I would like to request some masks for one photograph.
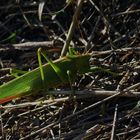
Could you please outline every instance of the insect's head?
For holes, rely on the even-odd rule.
[[[75,64],[76,65],[76,69],[77,69],[79,74],[82,74],[88,72],[90,68],[89,62],[90,56],[89,54],[85,54],[81,55],[77,55],[69,56],[69,58],[71,58]]]

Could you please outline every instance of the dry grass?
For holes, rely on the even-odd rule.
[[[118,139],[125,140],[140,139],[140,115],[139,106],[135,107],[140,97],[140,36],[140,9],[140,2],[131,0],[125,1],[121,1],[117,0],[113,1],[94,1],[90,0],[84,2],[80,14],[75,31],[72,38],[71,46],[75,47],[78,52],[83,53],[88,51],[92,53],[93,55],[90,61],[90,64],[110,69],[115,72],[123,73],[121,76],[114,77],[111,75],[99,72],[87,74],[83,76],[77,76],[77,79],[74,84],[75,93],[74,94],[70,91],[70,87],[66,85],[57,89],[50,90],[46,97],[39,93],[37,96],[17,99],[1,106],[1,121],[0,138],[13,140],[18,139],[60,139],[77,140],[81,139],[85,140],[96,139],[102,140],[109,139]],[[35,68],[38,65],[36,53],[37,49],[41,46],[49,50],[53,48],[55,51],[51,52],[49,57],[53,59],[59,58],[63,46],[66,40],[67,35],[72,19],[72,17],[76,9],[76,3],[75,1],[67,7],[65,1],[60,0],[46,1],[45,3],[36,1],[19,1],[19,3],[14,0],[10,0],[6,2],[1,0],[0,11],[0,85],[14,78],[9,73],[11,67],[26,70]]]

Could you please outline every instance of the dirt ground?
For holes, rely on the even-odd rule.
[[[110,71],[116,73],[116,76],[110,73],[99,71],[92,72],[81,75],[77,74],[76,80],[71,84],[63,85],[59,87],[48,89],[45,93],[39,92],[38,94],[13,100],[0,105],[0,139],[12,140],[39,139],[58,140],[56,139],[73,140],[89,140],[93,139],[98,140],[136,140],[140,139],[140,104],[139,100],[140,96],[140,1],[129,0],[125,1],[117,0],[85,0],[82,6],[78,17],[76,17],[76,24],[75,29],[72,35],[70,46],[74,48],[78,54],[90,53],[91,57],[89,62],[91,67],[96,66]],[[49,58],[53,60],[59,59],[62,53],[63,47],[67,39],[69,30],[73,20],[73,16],[78,8],[78,1],[70,0],[66,1],[62,0],[35,1],[31,0],[10,0],[6,1],[1,0],[0,5],[0,85],[8,82],[15,78],[13,72],[11,75],[11,69],[15,69],[27,71],[31,71],[38,66],[37,51],[40,47],[46,50]],[[47,63],[44,59],[42,63]]]

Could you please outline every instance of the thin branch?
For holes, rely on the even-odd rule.
[[[80,13],[82,6],[82,5],[84,1],[85,0],[78,0],[78,2],[76,10],[74,14],[72,22],[70,26],[67,38],[64,45],[61,53],[61,57],[65,56],[67,52],[69,46],[72,39],[75,28],[77,23],[78,17]]]
[[[16,44],[14,44],[10,45],[12,44],[0,45],[0,51],[3,51],[12,49],[13,51],[13,49],[20,50],[31,50],[38,49],[40,47],[45,47],[49,48],[53,47],[54,44],[53,41],[43,41],[39,42],[28,42]]]
[[[116,121],[118,108],[118,104],[116,104],[115,110],[113,123],[112,128],[111,139],[109,140],[114,140],[115,139],[114,136],[115,134],[113,133],[115,133]]]
[[[114,52],[115,53],[121,53],[119,54],[123,53],[121,54],[128,52],[129,51],[133,51],[138,54],[140,54],[140,47],[133,47],[135,48],[130,47],[129,48],[125,48],[113,50],[99,51],[92,51],[91,55],[94,56],[106,55]]]

